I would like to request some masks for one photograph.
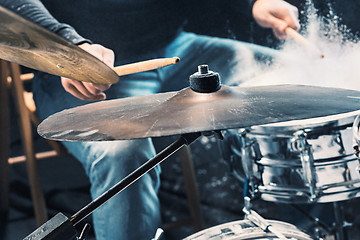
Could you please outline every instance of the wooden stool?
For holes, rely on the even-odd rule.
[[[33,74],[21,74],[19,65],[2,60],[0,60],[1,79],[0,80],[0,105],[2,112],[0,119],[0,129],[1,133],[0,142],[0,179],[0,209],[5,211],[9,209],[9,192],[8,165],[19,162],[26,161],[30,187],[37,225],[40,225],[48,220],[45,201],[41,185],[37,163],[37,159],[52,157],[64,153],[64,148],[58,142],[49,142],[55,151],[35,153],[32,132],[32,123],[36,126],[40,123],[35,113],[36,108],[32,97],[32,93],[24,91],[23,81],[32,80]],[[16,106],[19,117],[18,121],[25,155],[11,158],[9,158],[9,127],[9,105],[8,103],[9,91],[10,89]]]
[[[190,215],[190,219],[188,220],[165,224],[164,229],[169,229],[179,227],[179,226],[192,224],[194,232],[200,231],[206,227],[204,222],[200,204],[200,200],[198,192],[198,188],[193,162],[191,155],[191,151],[189,146],[184,146],[178,150],[184,181],[187,198]]]

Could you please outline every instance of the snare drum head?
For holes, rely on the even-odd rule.
[[[278,239],[273,233],[264,231],[260,228],[248,220],[241,220],[223,224],[206,229],[194,234],[184,239],[185,240],[244,240],[250,240],[254,239],[259,240]],[[267,220],[270,224],[286,237],[293,239],[302,240],[311,240],[312,238],[307,234],[301,231],[295,226],[291,224],[279,221],[271,220]]]

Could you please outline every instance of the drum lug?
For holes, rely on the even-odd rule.
[[[238,172],[239,166],[238,167],[240,161],[236,161],[241,157],[241,152],[237,149],[241,149],[241,145],[238,134],[230,130],[224,130],[222,134],[225,136],[223,140],[218,142],[219,151],[221,155],[223,160],[227,163],[226,166],[228,167],[228,171],[237,179],[241,182],[243,183],[245,180],[245,176],[242,171]],[[241,171],[242,169],[242,164],[241,166]]]
[[[358,171],[360,175],[360,160],[359,156],[360,150],[358,145],[355,145],[354,148],[356,157],[357,157],[359,163],[356,169],[356,171]]]
[[[250,138],[246,136],[249,130],[248,129],[244,129],[240,134],[241,156],[241,161],[246,177],[249,181],[249,182],[251,189],[251,194],[255,196],[255,190],[257,189],[258,181],[255,180],[260,178],[254,174],[257,173],[255,172],[259,173],[259,169],[256,168],[258,167],[255,163],[256,161],[261,159],[261,155],[259,146],[255,138]]]
[[[357,156],[359,163],[359,164],[356,170],[360,173],[360,160],[359,156],[360,150],[359,151],[360,145],[360,131],[359,133],[360,127],[360,115],[358,115],[355,119],[353,123],[352,130],[353,128],[353,139],[356,145],[354,147],[356,157]]]
[[[317,186],[316,188],[317,178],[316,171],[314,163],[313,150],[312,145],[307,142],[306,138],[306,134],[303,130],[295,132],[295,138],[294,140],[296,144],[294,144],[294,148],[296,148],[300,152],[300,156],[302,165],[304,179],[306,183],[309,187],[310,197],[310,201],[315,201],[317,197]]]

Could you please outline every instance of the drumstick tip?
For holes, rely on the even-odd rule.
[[[321,59],[324,58],[324,54],[319,50],[317,46],[304,37],[298,32],[295,29],[288,27],[285,30],[286,34],[296,41],[300,44],[309,49],[309,50],[316,51],[318,52],[319,56]]]
[[[180,58],[178,57],[173,57],[173,63],[176,64],[180,62]]]

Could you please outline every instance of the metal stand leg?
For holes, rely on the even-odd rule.
[[[61,240],[73,240],[74,238],[74,226],[77,224],[89,215],[95,210],[111,198],[125,189],[146,173],[162,162],[185,145],[189,145],[199,137],[202,133],[191,133],[189,134],[183,134],[180,138],[151,159],[142,165],[119,182],[106,192],[77,212],[69,219],[60,213],[40,227],[24,239],[27,240],[60,240],[59,238],[53,238],[56,232],[56,237],[61,236],[62,231],[68,233],[68,238],[61,238]]]
[[[149,160],[118,183],[96,199],[75,214],[71,217],[70,221],[75,225],[82,220],[107,201],[114,196],[129,186],[146,173],[152,169],[185,145],[189,145],[198,138],[202,134],[198,133],[193,133],[191,134],[186,134],[182,135],[179,139],[169,146],[162,151],[153,158]]]
[[[325,236],[331,234],[331,227],[326,224],[318,218],[313,216],[307,211],[303,209],[297,205],[293,204],[291,204],[291,206],[301,213],[313,223],[314,223],[316,227],[314,231],[314,232],[316,239],[323,239],[321,238]]]
[[[344,219],[343,208],[340,202],[334,202],[333,204],[335,220],[335,239],[338,240],[344,240],[348,239],[345,227],[346,227],[345,221]]]
[[[311,216],[308,212],[302,209],[298,206],[294,204],[290,205],[300,212],[312,222],[317,225],[318,235],[317,237],[320,239],[326,235],[332,235],[334,234],[335,239],[338,240],[345,240],[349,239],[348,232],[347,234],[346,227],[351,227],[349,226],[353,225],[345,221],[344,217],[343,208],[340,202],[333,202],[332,205],[333,205],[333,209],[335,221],[332,227],[326,225],[326,224],[316,217]]]

